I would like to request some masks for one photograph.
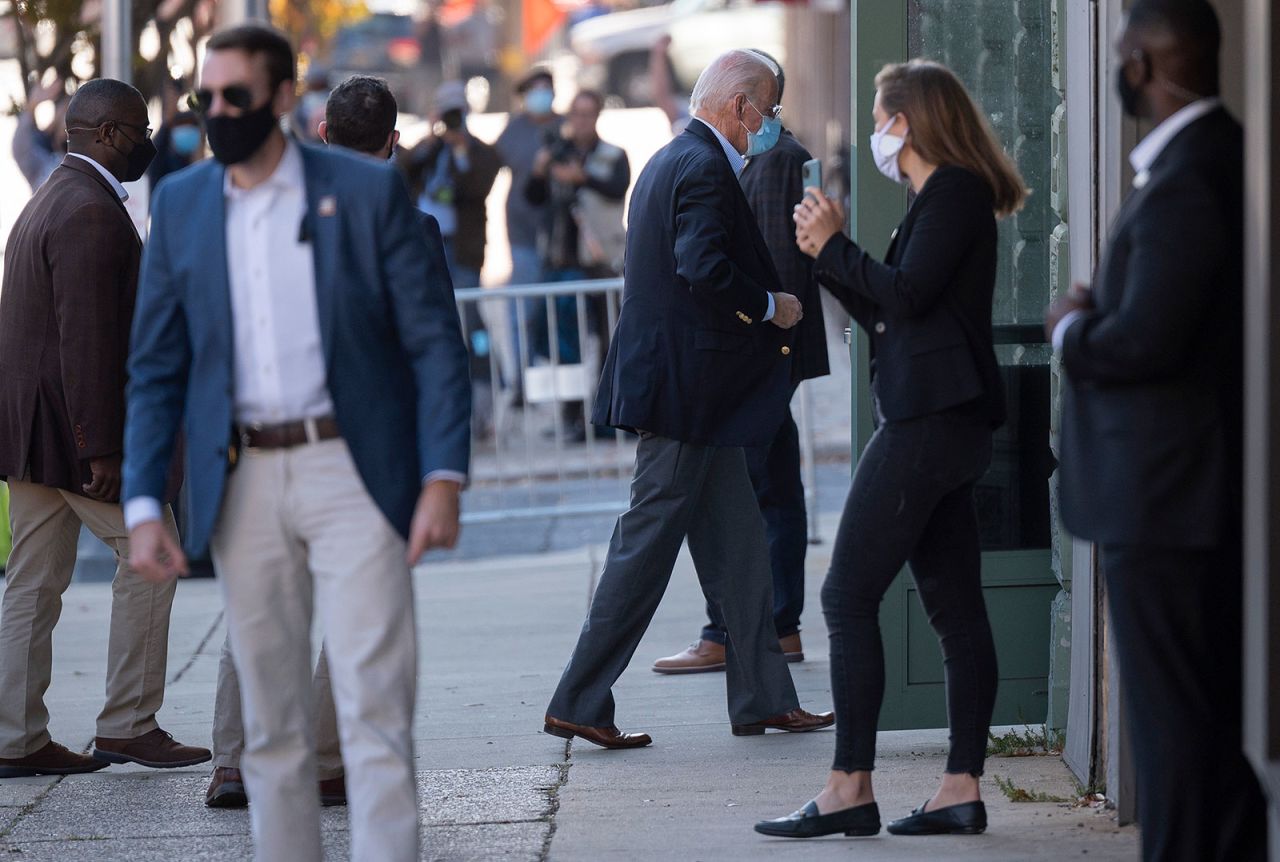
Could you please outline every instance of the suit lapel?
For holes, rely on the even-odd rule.
[[[317,306],[322,346],[327,368],[331,365],[334,323],[336,318],[338,297],[335,279],[338,244],[340,239],[339,220],[343,215],[338,208],[338,198],[332,173],[321,151],[298,143],[303,160],[307,207],[304,225],[312,249]]]
[[[193,213],[206,213],[209,217],[205,224],[215,225],[214,230],[202,231],[192,239],[202,258],[208,262],[200,269],[208,283],[200,293],[204,298],[211,331],[227,357],[230,379],[234,380],[234,339],[226,240],[225,168],[219,165],[217,169],[209,171],[209,178],[200,191],[193,209]],[[198,297],[190,296],[187,301],[195,302]]]

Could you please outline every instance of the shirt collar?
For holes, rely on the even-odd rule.
[[[283,154],[273,173],[262,183],[252,189],[242,189],[233,184],[231,173],[228,169],[224,175],[224,196],[230,198],[239,198],[256,191],[270,189],[275,190],[302,189],[305,185],[305,177],[300,150],[292,138],[286,135]]]
[[[700,117],[692,118],[702,123],[711,129],[723,150],[735,175],[740,175],[745,165],[745,158],[740,154],[736,150],[724,135],[713,125]]]
[[[1141,188],[1148,181],[1151,167],[1172,140],[1187,126],[1215,109],[1222,103],[1217,97],[1197,100],[1183,107],[1161,123],[1146,136],[1131,152],[1129,158],[1135,173],[1134,184],[1135,188]]]
[[[71,152],[67,155],[76,157],[87,162],[97,170],[110,185],[113,190],[122,202],[129,200],[129,194],[119,180],[99,163],[91,157],[80,153]]]

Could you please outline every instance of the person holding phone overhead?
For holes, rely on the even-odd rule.
[[[872,787],[877,723],[884,690],[883,648],[878,623],[880,601],[904,564],[909,562],[921,601],[943,649],[951,745],[945,774],[935,795],[909,815],[888,825],[892,834],[979,833],[988,825],[979,789],[997,683],[996,654],[981,588],[979,534],[973,489],[992,459],[992,430],[1004,422],[1004,394],[993,346],[991,315],[997,260],[996,218],[1018,210],[1028,192],[984,116],[955,75],[939,63],[917,60],[887,66],[877,75],[871,152],[880,171],[892,181],[909,184],[916,196],[881,262],[843,235],[844,212],[818,190],[810,190],[795,212],[799,248],[815,258],[817,276],[871,337],[872,385],[878,427],[857,464],[821,597],[830,635],[832,685],[837,719],[836,752],[827,783],[817,797],[789,816],[756,824],[756,831],[774,836],[873,835],[881,823]]]

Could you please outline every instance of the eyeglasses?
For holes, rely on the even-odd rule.
[[[106,125],[113,125],[119,127],[126,127],[141,130],[146,139],[150,139],[153,131],[150,127],[138,125],[116,120],[105,120],[93,126],[85,127],[71,127],[67,128],[66,132],[94,131]]]
[[[767,113],[762,111],[754,105],[750,98],[746,98],[747,103],[763,117],[777,119],[779,119],[782,112],[782,104],[776,104],[769,108]]]
[[[212,108],[215,97],[220,93],[224,101],[231,106],[241,110],[249,110],[253,104],[253,94],[249,87],[237,84],[233,84],[219,90],[204,88],[194,90],[187,96],[189,108],[202,115],[207,114]]]

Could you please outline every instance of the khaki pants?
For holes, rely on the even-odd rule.
[[[82,523],[115,552],[118,564],[113,583],[107,661],[106,702],[96,722],[96,736],[121,739],[138,737],[158,727],[155,716],[163,701],[170,615],[176,584],[151,585],[128,569],[128,540],[121,507],[41,485],[10,480],[10,519],[14,543],[6,571],[6,585],[0,608],[0,753],[1,758],[21,758],[38,750],[50,741],[47,728],[49,717],[43,698],[52,678],[52,633],[61,613],[61,596],[71,582]],[[171,511],[166,510],[168,525],[177,534]]]
[[[224,640],[219,663],[212,736],[213,748],[213,766],[240,769],[244,744],[244,730],[240,686],[231,654],[229,640]],[[327,657],[322,647],[315,669],[311,688],[318,777],[323,780],[339,777],[343,772],[336,714]]]
[[[361,482],[344,441],[337,439],[287,449],[245,452],[230,477],[212,543],[213,560],[225,597],[231,653],[240,682],[244,730],[242,769],[248,795],[256,858],[265,862],[314,862],[322,857],[312,697],[311,631],[314,602],[326,644],[347,780],[352,859],[405,862],[418,859],[418,820],[412,746],[412,721],[416,676],[416,645],[411,578],[405,560],[406,544],[377,508]]]

